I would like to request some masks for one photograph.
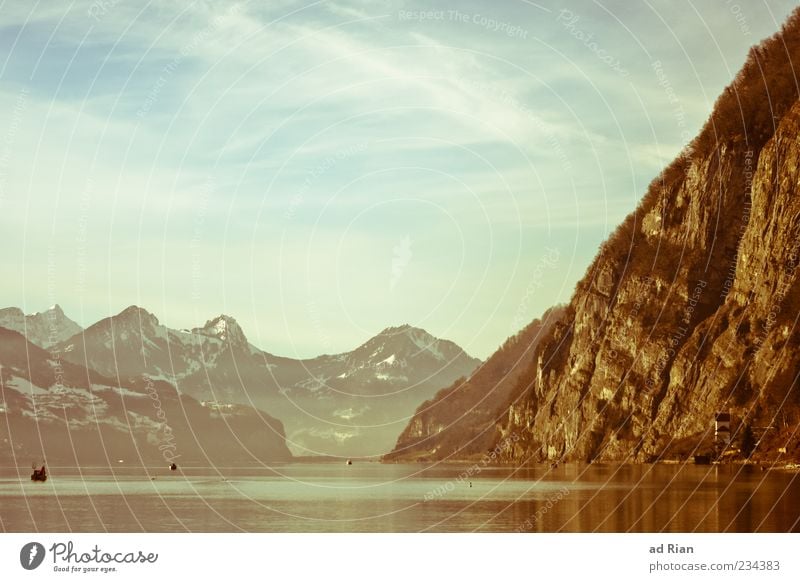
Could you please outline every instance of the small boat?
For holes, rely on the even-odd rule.
[[[699,465],[711,465],[711,460],[710,455],[699,454],[694,456],[694,464]]]
[[[347,458],[346,465],[353,465],[352,460],[348,459]]]
[[[38,470],[34,464],[33,468],[33,472],[31,476],[31,480],[34,481],[43,482],[47,480],[47,474],[45,465],[43,464]]]
[[[177,469],[177,465],[174,463],[172,463],[169,467],[171,471],[176,471]]]

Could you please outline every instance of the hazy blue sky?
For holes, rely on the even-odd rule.
[[[83,326],[134,304],[143,305],[172,327],[194,327],[222,311],[237,318],[254,344],[278,354],[306,356],[348,350],[385,327],[406,322],[455,341],[480,358],[488,356],[505,338],[553,304],[566,301],[602,240],[635,205],[650,181],[702,125],[715,99],[742,63],[750,45],[775,32],[794,4],[786,1],[534,2],[206,2],[99,0],[92,2],[4,2],[0,8],[0,219],[3,236],[1,305],[37,311],[57,302]]]

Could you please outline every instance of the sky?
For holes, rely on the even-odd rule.
[[[67,2],[3,2],[0,6],[0,222],[3,238],[1,304],[34,313],[56,303],[84,327],[136,303],[173,328],[194,328],[222,312],[237,318],[252,344],[278,355],[304,357],[348,351],[387,327],[407,323],[454,341],[476,357],[486,358],[507,338],[554,304],[567,302],[602,241],[635,206],[654,177],[700,129],[718,95],[740,68],[751,45],[776,32],[795,4],[787,1],[530,2],[294,1],[247,2],[94,0]]]

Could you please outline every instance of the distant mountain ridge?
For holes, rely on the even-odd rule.
[[[163,471],[171,461],[183,465],[234,465],[244,463],[268,463],[291,460],[291,455],[286,446],[283,426],[279,421],[263,412],[247,406],[216,407],[203,405],[190,396],[180,395],[171,383],[141,377],[118,380],[70,362],[29,342],[17,332],[0,327],[0,429],[5,445],[0,448],[0,464],[26,467],[31,462],[65,465],[161,466]]]
[[[20,309],[16,307],[0,309],[0,327],[19,332],[32,343],[43,348],[48,348],[80,332],[82,327],[67,317],[60,306],[56,304],[44,312],[38,312],[27,315]]]
[[[47,348],[66,361],[86,367],[106,377],[123,382],[146,376],[152,380],[172,383],[181,393],[215,405],[240,404],[260,408],[281,419],[286,427],[288,443],[297,454],[317,454],[351,456],[378,456],[389,451],[406,422],[419,404],[456,379],[469,375],[481,364],[453,342],[436,338],[425,331],[408,325],[387,328],[352,351],[306,359],[296,359],[273,355],[252,345],[235,318],[223,314],[210,319],[204,325],[187,330],[172,329],[162,324],[154,314],[139,306],[130,306],[114,316],[105,318],[68,337],[61,330],[58,341]],[[2,311],[12,313],[14,307]]]

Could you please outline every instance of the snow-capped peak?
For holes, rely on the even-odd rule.
[[[110,318],[111,324],[114,329],[120,329],[125,328],[147,334],[155,331],[160,325],[157,317],[145,309],[135,305],[131,305],[112,318]],[[107,320],[102,320],[97,324],[101,324]]]
[[[201,328],[194,330],[197,333],[210,337],[214,337],[223,341],[238,344],[246,344],[247,340],[240,326],[233,317],[222,314],[210,320]]]
[[[228,327],[227,320],[223,317],[219,317],[213,327],[213,333],[222,339],[225,339],[225,335]]]
[[[458,356],[462,350],[449,342],[440,340],[422,329],[406,324],[400,326],[388,327],[356,349],[351,358],[363,362],[365,366],[379,368],[390,368],[406,364],[411,359],[424,355],[440,362],[445,362]]]
[[[62,308],[58,304],[54,304],[54,305],[50,307],[46,310],[42,312],[37,311],[31,314],[27,314],[26,317],[33,317],[46,315],[63,316],[64,314]]]

